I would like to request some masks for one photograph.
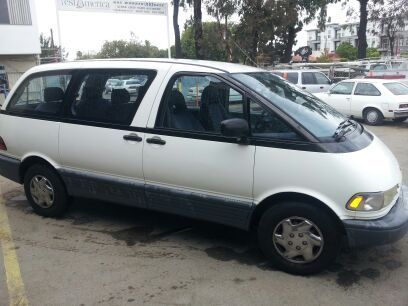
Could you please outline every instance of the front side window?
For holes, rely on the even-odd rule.
[[[354,82],[341,82],[333,87],[330,91],[331,94],[347,95],[351,95],[354,86]]]
[[[397,95],[408,95],[408,86],[404,85],[400,83],[385,83],[383,84],[392,94]]]
[[[184,75],[176,78],[171,82],[169,89],[163,98],[160,114],[156,126],[162,128],[214,133],[220,134],[220,127],[223,120],[234,118],[244,118],[244,106],[243,95],[215,77],[206,75]]]
[[[74,119],[97,122],[114,124],[129,125],[155,75],[155,71],[136,71],[132,70],[124,71],[120,71],[101,70],[82,74],[80,83],[76,91],[75,98],[69,110],[69,116]],[[147,79],[145,83],[138,82],[139,79]]]
[[[249,73],[237,73],[231,74],[232,77],[248,88],[262,96],[267,100],[289,116],[317,137],[322,139],[327,137],[331,139],[340,122],[344,121],[345,117],[334,109],[311,94],[300,90],[294,85],[268,72],[253,72]]]
[[[66,90],[71,79],[71,74],[63,72],[52,74],[48,73],[43,75],[30,77],[23,82],[13,96],[7,108],[10,111],[30,115],[36,115],[55,116],[61,112]]]
[[[330,81],[323,73],[315,72],[314,75],[316,79],[316,83],[320,85],[326,85],[330,84]]]
[[[354,94],[354,95],[371,96],[380,96],[381,94],[379,90],[372,84],[368,83],[358,83],[355,89]]]
[[[300,138],[293,130],[290,126],[277,116],[270,110],[256,102],[250,99],[249,106],[249,110],[251,135],[258,138],[279,139],[295,140],[299,140]]]

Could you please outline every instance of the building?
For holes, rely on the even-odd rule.
[[[27,70],[38,63],[38,58],[41,51],[39,39],[39,34],[35,12],[34,0],[0,0],[0,65],[6,72],[10,87],[12,87],[19,77]]]
[[[343,24],[335,23],[328,23],[324,31],[320,31],[319,29],[313,29],[307,30],[307,45],[313,50],[313,55],[318,56],[325,52],[331,53],[335,51],[340,43],[344,42],[348,42],[357,48],[358,42],[357,34],[359,26],[359,23],[347,23]],[[390,55],[390,49],[389,40],[385,33],[386,33],[385,29],[378,30],[372,23],[368,23],[367,28],[367,43],[368,47],[377,48],[380,53],[384,55]],[[398,32],[394,47],[394,54],[396,55],[408,51],[408,20],[405,25],[405,28]]]

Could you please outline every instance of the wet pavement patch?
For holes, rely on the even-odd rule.
[[[351,286],[354,284],[358,283],[360,279],[360,275],[356,272],[352,270],[343,270],[337,274],[337,281],[336,279],[337,284],[341,286],[346,288]]]
[[[390,259],[392,260],[388,260],[384,262],[383,263],[383,264],[387,269],[392,271],[397,269],[401,267],[402,265],[402,263],[396,260],[394,260]]]
[[[380,271],[377,269],[372,268],[368,268],[360,271],[360,275],[368,278],[373,280],[374,279],[378,278],[380,275]]]

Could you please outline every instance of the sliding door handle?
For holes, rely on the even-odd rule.
[[[151,138],[147,138],[146,141],[147,143],[152,144],[165,145],[166,143],[166,141],[157,136],[155,136]]]
[[[127,141],[132,141],[141,142],[143,140],[142,137],[141,137],[134,133],[130,133],[132,134],[125,135],[124,134],[123,139]]]

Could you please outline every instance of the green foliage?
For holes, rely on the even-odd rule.
[[[219,37],[218,26],[216,22],[203,22],[203,29],[202,48],[204,56],[204,59],[209,60],[221,61],[225,61],[227,56],[226,51]],[[194,30],[193,25],[187,23],[181,37],[182,54],[184,58],[196,59],[196,56],[194,40]]]
[[[102,58],[163,58],[167,57],[167,50],[158,48],[154,46],[147,40],[142,43],[133,39],[129,41],[123,40],[106,41],[99,52],[93,55],[89,54],[82,54],[82,52],[77,52],[77,59]]]
[[[367,48],[366,53],[367,51],[367,57],[369,58],[373,58],[380,57],[381,55],[379,51],[375,48]]]
[[[331,61],[330,57],[326,54],[322,54],[321,56],[316,58],[316,62],[321,63],[327,63],[331,62]]]
[[[349,43],[347,42],[343,42],[337,47],[336,52],[341,58],[345,58],[349,60],[356,60],[357,58],[357,48],[356,48]]]

